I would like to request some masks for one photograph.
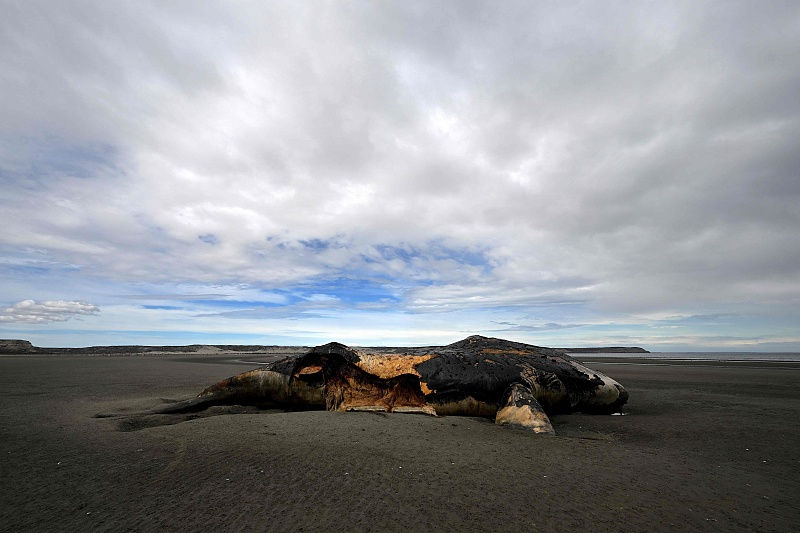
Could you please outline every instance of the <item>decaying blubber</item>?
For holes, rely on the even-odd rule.
[[[331,343],[313,348],[303,356],[286,358],[224,380],[203,390],[196,398],[175,404],[159,412],[184,412],[201,410],[214,405],[229,404],[280,407],[297,410],[318,409],[345,411],[378,411],[490,417],[500,424],[526,428],[538,433],[554,433],[548,415],[575,411],[607,414],[619,411],[629,398],[626,390],[614,380],[577,362],[563,351],[493,338],[472,336],[444,347],[388,349],[354,349],[338,343]]]

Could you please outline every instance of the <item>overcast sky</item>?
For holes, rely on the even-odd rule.
[[[789,2],[169,2],[0,1],[0,337],[29,339],[39,345],[234,343],[318,344],[332,340],[353,344],[445,344],[475,333],[552,346],[639,345],[654,350],[800,350],[800,3]]]

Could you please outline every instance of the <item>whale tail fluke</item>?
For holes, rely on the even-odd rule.
[[[197,397],[180,401],[158,408],[147,411],[147,414],[175,414],[196,412],[201,411],[217,403],[213,397],[205,396],[207,397]]]

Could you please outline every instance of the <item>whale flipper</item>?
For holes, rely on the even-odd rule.
[[[504,401],[501,402],[495,418],[495,423],[501,425],[508,425],[527,429],[537,433],[555,434],[549,419],[529,387],[519,383],[514,383],[509,387],[504,395]]]

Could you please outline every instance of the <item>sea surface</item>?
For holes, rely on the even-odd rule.
[[[727,361],[740,362],[755,361],[778,362],[800,362],[800,352],[652,352],[650,353],[570,353],[574,357],[580,359],[613,358],[647,359],[671,361]]]

